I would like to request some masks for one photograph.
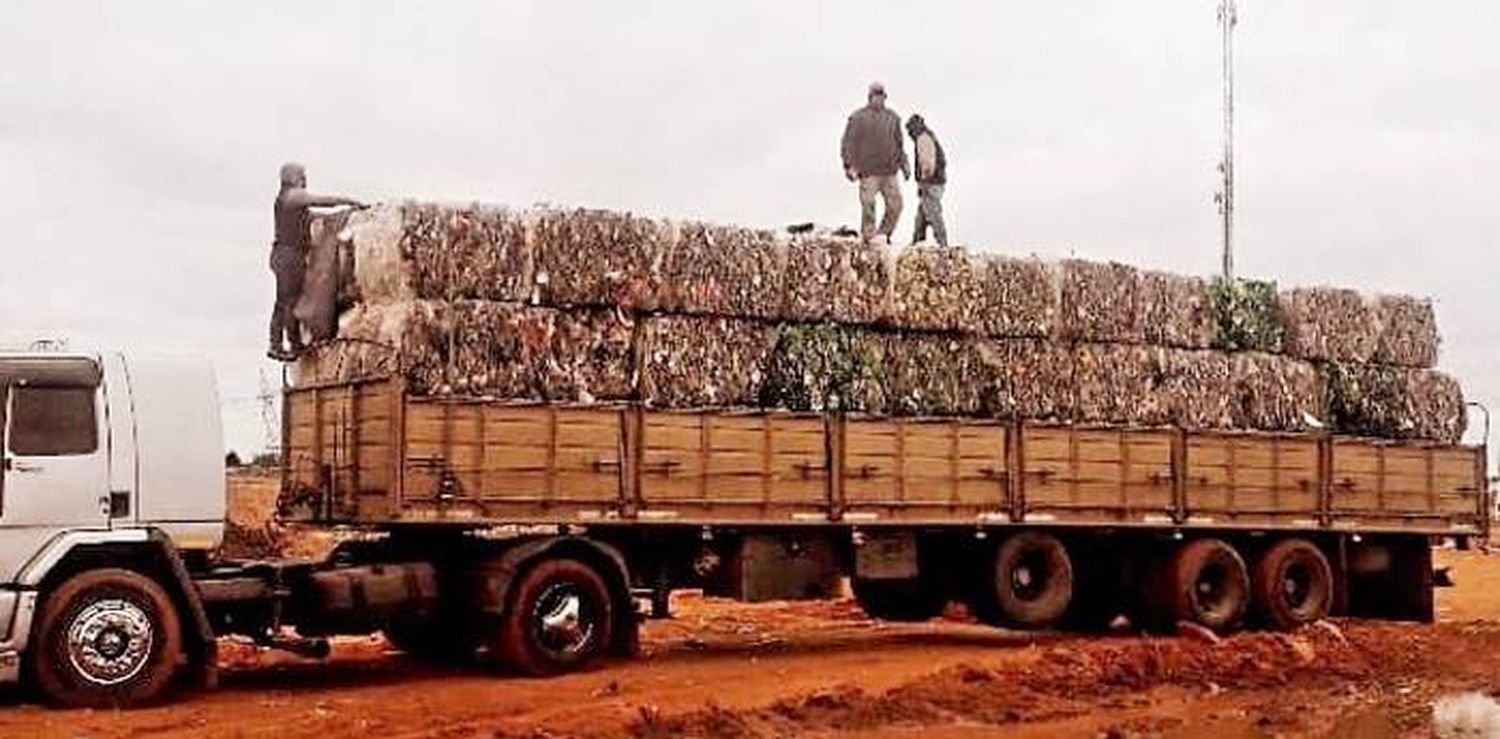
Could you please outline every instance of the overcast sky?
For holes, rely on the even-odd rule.
[[[895,111],[922,113],[943,141],[951,164],[947,208],[953,240],[984,250],[1106,259],[1208,275],[1218,266],[1219,49],[1214,0],[941,3],[872,1],[486,2],[0,2],[0,337],[63,336],[81,343],[198,351],[212,357],[220,376],[230,447],[253,451],[263,437],[255,396],[260,371],[277,372],[262,356],[273,284],[266,266],[277,167],[286,158],[308,164],[311,189],[377,200],[407,197],[594,206],[756,225],[856,222],[856,193],[841,177],[838,148],[843,122],[873,78],[886,82]],[[1472,398],[1500,404],[1500,323],[1493,319],[1500,225],[1499,2],[1468,0],[1425,3],[1382,0],[1243,0],[1238,38],[1239,272],[1292,284],[1335,284],[1432,296],[1445,337],[1441,365],[1459,376]],[[910,208],[897,233],[910,234]]]

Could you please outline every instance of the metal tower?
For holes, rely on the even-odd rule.
[[[1222,157],[1218,167],[1222,177],[1221,189],[1215,196],[1222,219],[1222,270],[1225,278],[1232,277],[1234,272],[1233,242],[1234,194],[1234,158],[1233,125],[1234,106],[1233,93],[1234,82],[1233,71],[1233,33],[1238,21],[1236,0],[1221,0],[1218,10],[1218,16],[1222,37],[1222,71],[1223,115],[1224,120]]]

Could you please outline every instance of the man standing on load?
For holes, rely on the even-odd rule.
[[[929,224],[937,244],[946,247],[948,243],[941,202],[946,181],[946,160],[944,152],[934,133],[927,126],[922,116],[914,114],[907,120],[907,129],[913,140],[914,146],[915,173],[918,186],[919,203],[915,219],[914,244],[919,243],[925,239]]]
[[[301,328],[293,310],[302,292],[307,266],[306,262],[310,241],[310,208],[327,208],[347,206],[363,209],[363,203],[346,197],[313,195],[307,191],[305,170],[300,164],[286,163],[280,168],[280,187],[273,209],[275,233],[270,259],[270,267],[276,277],[276,296],[270,323],[270,340],[267,357],[284,362],[294,360],[303,349]]]
[[[902,209],[902,198],[895,174],[899,169],[906,180],[910,178],[909,166],[904,152],[900,117],[885,107],[886,93],[883,84],[876,82],[868,87],[867,105],[857,110],[849,116],[842,142],[842,158],[846,176],[849,180],[858,182],[862,218],[861,236],[866,243],[873,241],[877,235],[888,245]],[[875,218],[875,201],[877,193],[884,199],[885,211],[877,230]]]

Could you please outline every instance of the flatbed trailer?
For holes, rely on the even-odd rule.
[[[1432,619],[1431,543],[1447,538],[1462,546],[1487,539],[1490,524],[1485,447],[1359,439],[1324,434],[1200,432],[1169,428],[1096,427],[1014,420],[873,417],[738,410],[658,410],[635,404],[588,406],[410,395],[399,377],[290,389],[284,398],[284,515],[291,520],[375,528],[397,540],[489,535],[497,550],[541,537],[597,545],[618,568],[621,590],[652,597],[659,615],[672,588],[693,588],[749,600],[826,596],[847,576],[860,603],[874,616],[905,619],[929,618],[952,600],[967,602],[984,621],[1005,626],[1098,628],[1126,614],[1139,626],[1165,628],[1190,620],[1223,631],[1245,624],[1290,628],[1331,613],[1418,620]]]

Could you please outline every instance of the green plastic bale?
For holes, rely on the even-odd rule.
[[[1282,320],[1276,282],[1219,277],[1209,287],[1217,328],[1213,347],[1234,351],[1251,351],[1278,353],[1282,350],[1285,338],[1285,327]]]
[[[865,330],[825,323],[821,324],[790,324],[782,327],[768,363],[760,398],[761,406],[796,411],[840,411],[878,414],[886,411],[885,393],[888,380],[885,374],[884,343],[880,337]]]

